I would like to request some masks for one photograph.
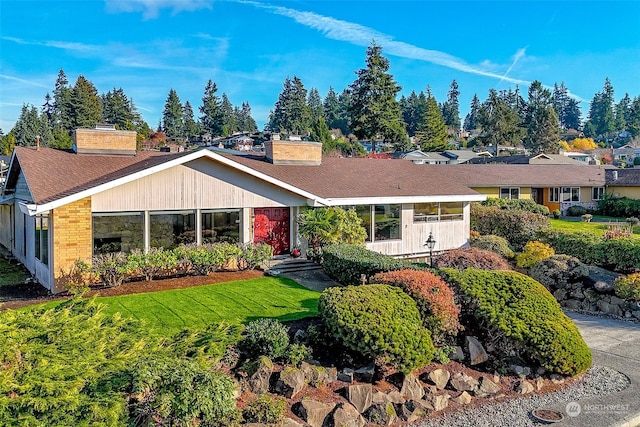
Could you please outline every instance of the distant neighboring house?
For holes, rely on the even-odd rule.
[[[4,184],[7,172],[9,167],[9,163],[11,158],[10,156],[0,156],[0,189]]]
[[[570,206],[579,205],[594,209],[599,201],[605,196],[605,168],[601,166],[573,165],[489,164],[469,164],[467,165],[440,166],[446,175],[488,197],[518,199],[532,199],[537,203],[548,207],[550,211],[560,209],[564,214]]]
[[[448,164],[449,158],[438,153],[434,152],[423,152],[420,150],[415,150],[405,153],[400,154],[398,158],[411,161],[416,164]]]
[[[613,149],[612,155],[614,164],[633,164],[635,158],[640,156],[640,147],[634,147],[628,144],[617,148]]]
[[[89,262],[95,254],[137,249],[172,248],[183,243],[199,244],[213,242],[268,243],[276,254],[287,254],[293,246],[305,247],[307,242],[298,234],[297,216],[308,207],[340,206],[354,209],[367,232],[366,246],[373,251],[404,258],[426,257],[430,253],[424,244],[431,233],[435,239],[437,252],[468,245],[471,202],[485,200],[484,196],[435,169],[440,166],[418,165],[403,161],[360,158],[322,158],[322,144],[316,142],[271,140],[266,142],[264,156],[223,154],[205,149],[176,153],[136,152],[136,132],[79,128],[74,135],[76,151],[69,151],[46,148],[15,147],[5,187],[0,194],[0,241],[49,291],[63,291],[60,277],[79,259]]]
[[[625,197],[635,199],[640,199],[640,168],[626,168],[622,169],[610,169],[606,171],[606,193],[611,194],[617,197]]]
[[[522,164],[541,165],[545,164],[552,165],[559,165],[563,164],[572,165],[586,165],[586,163],[579,162],[569,157],[557,154],[520,155],[516,154],[517,155],[510,155],[494,157],[480,157],[469,160],[469,163],[474,164],[487,164],[491,163],[498,164],[496,163],[505,164]]]
[[[475,152],[471,150],[445,150],[441,154],[449,159],[448,164],[460,164],[469,163],[471,159],[480,158],[493,157],[492,154],[486,151],[480,152]]]
[[[562,155],[572,159],[578,161],[589,164],[593,164],[593,165],[597,164],[597,161],[593,155],[588,153],[580,152],[571,152],[565,151],[561,153]]]

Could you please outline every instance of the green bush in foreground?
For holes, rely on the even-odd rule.
[[[257,396],[248,403],[243,413],[244,420],[249,423],[261,423],[271,425],[279,425],[284,419],[286,412],[286,400],[281,397],[273,397],[267,394],[263,394]]]
[[[268,318],[263,318],[251,322],[246,326],[245,331],[246,335],[241,343],[241,347],[245,350],[250,358],[254,358],[260,356],[266,356],[270,359],[283,357],[289,345],[289,341],[288,328],[280,322],[274,319]]]
[[[548,229],[550,226],[550,221],[547,216],[530,212],[523,210],[507,210],[494,206],[483,206],[475,203],[471,205],[471,229],[478,231],[481,235],[497,235],[506,238],[514,249],[521,250],[528,241],[533,240],[539,231]]]
[[[423,326],[415,301],[399,288],[387,285],[366,285],[328,288],[320,295],[319,310],[324,323],[331,334],[348,348],[368,357],[391,364],[405,373],[430,363],[433,358],[434,350],[430,332]]]
[[[456,288],[461,297],[462,309],[479,324],[486,325],[489,336],[503,336],[518,349],[519,354],[549,371],[565,375],[576,375],[585,371],[591,364],[591,353],[573,322],[563,313],[559,304],[544,286],[529,277],[519,273],[510,271],[488,271],[469,269],[462,272],[450,268],[442,271],[449,284]]]
[[[470,246],[485,250],[489,250],[495,252],[505,258],[508,259],[514,258],[515,254],[508,241],[504,237],[493,235],[482,235],[470,240]]]
[[[614,290],[616,295],[621,298],[626,299],[632,300],[636,300],[640,301],[640,273],[636,273],[626,276],[622,276],[617,278],[614,282]]]

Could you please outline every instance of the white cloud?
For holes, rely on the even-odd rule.
[[[0,74],[0,79],[3,79],[12,81],[27,85],[39,87],[47,88],[49,87],[41,83],[35,81],[27,80],[16,77],[3,74]]]
[[[168,8],[172,9],[172,14],[176,14],[183,11],[193,11],[201,9],[211,9],[213,2],[212,0],[106,0],[107,11],[115,13],[120,12],[142,12],[145,20],[153,19],[157,18],[161,9]]]

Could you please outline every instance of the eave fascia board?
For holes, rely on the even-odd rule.
[[[473,195],[445,195],[423,196],[382,197],[363,197],[327,199],[329,206],[354,205],[392,204],[402,204],[442,202],[478,202],[486,200],[487,196],[483,194],[475,194]]]

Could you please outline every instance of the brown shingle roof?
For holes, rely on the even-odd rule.
[[[326,157],[322,159],[322,164],[317,166],[287,165],[275,165],[252,157],[233,156],[233,160],[276,179],[295,186],[315,195],[328,199],[362,197],[400,197],[454,195],[477,195],[477,193],[461,183],[451,180],[430,165],[418,165],[404,160],[392,159],[349,158]]]
[[[512,165],[504,164],[470,165],[432,165],[451,179],[468,186],[476,188],[483,187],[515,186],[534,187],[586,186],[605,186],[605,168],[599,166],[571,165],[532,165],[516,164]]]
[[[616,186],[640,186],[640,169],[634,168],[632,169],[627,169],[607,170],[607,185]],[[614,181],[614,171],[618,175]]]
[[[33,147],[16,147],[15,152],[20,167],[24,174],[35,204],[41,204],[62,198],[116,179],[148,168],[178,157],[186,153],[171,154],[152,152],[140,152],[135,156],[79,155],[69,151],[44,148],[37,150]]]

